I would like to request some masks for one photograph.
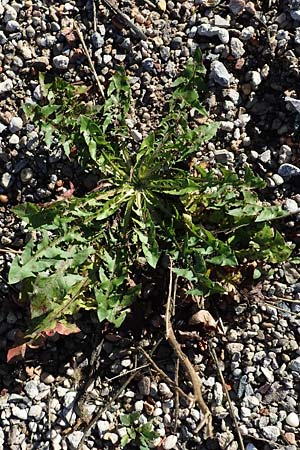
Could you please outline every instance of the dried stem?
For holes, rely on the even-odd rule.
[[[105,98],[105,95],[103,89],[101,85],[93,62],[91,58],[84,39],[83,35],[76,22],[74,20],[74,27],[78,35],[84,50],[84,52],[88,60],[89,65],[91,70],[93,74],[98,87],[100,93],[103,98]]]
[[[196,430],[199,431],[204,427],[206,427],[206,433],[207,437],[212,437],[212,416],[210,411],[206,403],[203,398],[202,393],[202,383],[200,378],[186,354],[182,350],[175,336],[170,318],[170,310],[171,300],[175,301],[176,294],[176,290],[172,293],[173,282],[172,278],[172,270],[170,270],[170,278],[165,320],[166,324],[166,336],[168,341],[172,347],[178,358],[183,367],[185,368],[188,375],[193,386],[194,396],[194,401],[199,407],[203,415],[203,418]]]
[[[210,352],[216,365],[223,389],[224,392],[226,396],[229,407],[231,417],[235,427],[241,450],[245,450],[245,449],[242,436],[239,427],[235,414],[233,407],[225,381],[222,372],[216,353],[214,349],[210,345]]]

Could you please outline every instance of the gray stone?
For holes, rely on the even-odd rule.
[[[278,440],[277,439],[280,435],[281,431],[278,427],[273,425],[271,425],[264,427],[262,430],[262,432],[266,439],[274,441]]]
[[[300,357],[297,357],[297,358],[293,360],[289,363],[288,368],[290,370],[298,373],[299,375],[300,373]]]
[[[297,167],[292,164],[286,163],[285,163],[281,165],[278,170],[278,174],[282,176],[284,178],[290,178],[291,176],[300,175],[300,168]]]
[[[10,137],[8,142],[10,143],[8,144],[15,145],[19,144],[20,139],[18,135],[14,134],[13,133]]]
[[[150,71],[152,70],[154,66],[154,62],[152,58],[145,58],[142,62],[143,69],[146,71]]]
[[[112,442],[112,444],[116,444],[117,443],[119,438],[117,434],[115,433],[108,432],[104,434],[103,438],[108,441],[108,440]]]
[[[58,55],[53,58],[53,63],[54,67],[60,70],[66,70],[68,67],[69,63],[69,59],[67,56],[63,55]]]
[[[135,405],[135,410],[139,412],[141,412],[143,410],[144,404],[143,400],[138,400],[140,401],[136,401],[134,407]]]
[[[268,382],[272,383],[274,380],[274,375],[272,371],[266,367],[261,367],[261,371],[267,380]]]
[[[170,48],[174,50],[181,49],[182,45],[182,37],[180,36],[175,36],[172,40],[170,46]]]
[[[234,154],[225,149],[221,149],[219,150],[215,150],[214,152],[215,158],[217,163],[225,164],[232,163],[234,160]]]
[[[21,171],[20,176],[22,183],[26,183],[31,180],[33,176],[33,172],[31,168],[25,168]]]
[[[145,395],[150,395],[150,393],[151,381],[149,377],[145,376],[138,382],[138,387],[140,394]]]
[[[91,40],[92,44],[95,49],[99,49],[99,48],[103,47],[104,43],[104,38],[100,33],[96,32],[94,32],[91,36]]]
[[[230,44],[231,52],[232,56],[237,59],[240,58],[244,55],[245,51],[243,43],[240,39],[233,37]]]
[[[283,184],[284,183],[284,179],[279,175],[278,174],[274,174],[273,173],[272,178],[276,186],[279,186]]]
[[[291,18],[296,21],[300,21],[300,9],[292,9],[290,12]]]
[[[131,135],[134,140],[135,141],[137,142],[141,142],[143,138],[142,132],[141,134],[137,129],[132,129],[130,132]]]
[[[1,177],[0,184],[4,189],[6,189],[10,186],[13,181],[13,175],[8,172],[4,172]]]
[[[20,30],[20,24],[15,20],[9,20],[6,24],[6,28],[5,26],[6,31],[11,32],[16,32]]]
[[[6,5],[5,8],[6,9],[3,21],[6,23],[10,21],[15,21],[17,19],[18,15],[17,11],[12,6],[8,5]]]
[[[65,395],[63,399],[63,405],[67,408],[69,408],[73,406],[75,399],[77,394],[76,391],[68,391]]]
[[[300,211],[300,209],[296,201],[288,198],[288,199],[285,200],[285,208],[288,212],[292,213],[296,213],[296,212]]]
[[[28,416],[27,410],[26,409],[22,409],[17,406],[13,406],[12,409],[12,415],[17,418],[23,420],[27,420]]]
[[[211,65],[211,71],[210,75],[214,82],[218,84],[223,87],[228,87],[230,84],[230,75],[223,63],[219,61],[213,61]]]
[[[247,76],[250,82],[253,89],[256,90],[261,83],[262,80],[261,77],[260,73],[257,71],[249,71],[247,74]]]
[[[228,343],[226,347],[228,352],[232,355],[235,353],[241,353],[244,348],[244,344],[235,342],[237,343]]]
[[[9,130],[13,133],[15,133],[19,131],[23,128],[23,119],[17,116],[11,119],[9,126]]]
[[[167,436],[162,445],[163,449],[166,450],[170,450],[175,448],[177,443],[177,436],[175,435],[171,435]]]
[[[162,382],[158,385],[159,392],[160,392],[162,396],[167,397],[171,397],[173,395],[170,389],[166,383]]]
[[[29,398],[33,399],[37,397],[39,393],[39,391],[37,383],[34,381],[29,381],[25,384],[24,388],[24,392],[25,391]]]
[[[250,26],[243,28],[243,29],[241,33],[240,37],[243,41],[247,41],[251,39],[254,35],[255,31],[253,27],[251,26]]]
[[[230,39],[228,30],[221,28],[217,30],[217,35],[219,39],[223,44],[227,44],[229,42],[229,38]]]
[[[81,431],[74,431],[66,437],[70,446],[71,450],[77,450],[79,446],[79,444],[84,433]]]
[[[258,449],[254,444],[250,443],[248,445],[247,443],[246,450],[258,450]]]
[[[12,80],[8,78],[8,79],[0,83],[0,95],[1,95],[10,91],[13,90],[13,84]]]
[[[272,158],[272,154],[270,150],[267,150],[265,151],[259,155],[259,159],[264,163],[268,163],[270,162]]]
[[[104,420],[99,420],[97,423],[98,432],[101,438],[103,434],[103,433],[110,429],[110,423],[108,421]]]
[[[43,411],[42,407],[38,404],[34,405],[32,405],[29,410],[28,415],[29,417],[33,417],[37,420],[39,420],[41,419],[43,415]]]

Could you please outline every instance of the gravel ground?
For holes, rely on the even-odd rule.
[[[207,70],[208,95],[207,104],[211,117],[222,122],[216,141],[199,148],[199,158],[237,168],[246,161],[267,180],[266,198],[281,201],[291,213],[300,207],[300,168],[299,153],[300,102],[297,98],[299,87],[300,1],[261,0],[255,3],[239,0],[220,2],[215,0],[183,1],[120,1],[118,6],[147,37],[143,40],[104,2],[80,1],[0,0],[0,247],[17,250],[23,246],[26,233],[11,212],[11,205],[25,201],[45,202],[69,188],[69,182],[91,189],[96,181],[75,163],[67,160],[59,147],[46,148],[34,124],[27,123],[20,107],[26,101],[38,101],[42,98],[37,73],[46,71],[70,81],[94,84],[91,72],[77,35],[72,31],[75,17],[81,28],[101,82],[105,87],[113,69],[120,64],[124,65],[130,78],[136,114],[131,117],[132,135],[137,142],[158,122],[166,90],[197,47],[202,49]],[[102,341],[96,324],[87,325],[84,333],[62,339],[52,338],[39,350],[30,349],[24,361],[9,365],[5,364],[5,349],[13,344],[15,337],[24,324],[24,312],[13,305],[17,294],[4,282],[12,254],[0,252],[0,336],[0,449],[77,449],[86,425],[129,377],[137,356],[138,365],[145,364],[137,348],[139,329],[132,336],[124,329],[117,333],[109,332]],[[300,366],[299,336],[300,330],[300,305],[282,300],[276,308],[266,304],[259,292],[251,292],[236,304],[218,306],[215,315],[223,320],[224,334],[211,337],[220,360],[246,450],[273,449],[297,450],[300,446],[299,418]],[[121,414],[138,411],[140,425],[150,420],[159,434],[152,447],[160,449],[196,450],[221,449],[234,450],[241,449],[216,369],[207,350],[202,351],[197,343],[186,341],[185,350],[203,377],[203,389],[214,416],[214,438],[204,442],[203,433],[195,433],[200,417],[199,410],[178,402],[175,391],[149,366],[144,367],[100,417],[85,440],[83,449],[118,449],[126,428],[120,421]],[[277,268],[273,276],[261,288],[265,296],[300,300],[300,275],[294,266],[286,264]],[[174,378],[175,362],[169,346],[160,344],[155,359],[170,377]],[[161,318],[152,317],[152,325],[142,341],[149,352],[156,341],[157,329],[162,331]],[[288,238],[298,245],[300,236],[299,215],[285,225]]]

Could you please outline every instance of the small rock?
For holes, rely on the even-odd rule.
[[[273,180],[276,186],[280,186],[280,185],[284,184],[284,180],[281,176],[277,174],[273,174],[272,177]]]
[[[13,133],[15,133],[21,130],[23,126],[23,120],[19,117],[16,116],[11,119],[9,126],[9,130]]]
[[[29,410],[28,415],[29,417],[33,417],[37,420],[39,420],[41,419],[43,415],[43,411],[42,407],[38,404],[34,405],[32,405]]]
[[[15,20],[9,20],[6,24],[6,28],[5,26],[6,31],[11,32],[16,32],[20,30],[20,24]]]
[[[241,353],[244,348],[244,344],[240,343],[228,343],[226,347],[229,353],[232,355],[235,353]]]
[[[29,398],[33,399],[37,397],[39,393],[39,390],[36,382],[34,381],[29,381],[25,384],[24,388],[24,392],[25,391]]]
[[[4,173],[3,173],[1,177],[0,184],[4,189],[7,189],[11,184],[13,180],[12,174],[6,172]]]
[[[104,42],[104,37],[99,33],[98,32],[94,32],[91,36],[91,40],[92,44],[95,49],[99,49],[99,48],[103,47],[105,40]]]
[[[139,391],[141,395],[150,395],[150,393],[151,381],[149,377],[145,376],[138,382],[138,385]]]
[[[285,163],[281,165],[278,170],[278,174],[282,176],[284,178],[289,178],[296,175],[299,176],[300,174],[300,168],[288,163]]]
[[[272,156],[272,154],[270,150],[267,150],[265,151],[259,155],[259,159],[264,163],[266,164],[267,163],[271,162]]]
[[[272,383],[274,380],[274,375],[272,371],[266,367],[261,367],[261,371],[265,377],[268,382]]]
[[[251,39],[254,35],[255,31],[253,27],[251,26],[250,26],[243,28],[243,29],[241,33],[240,37],[243,41],[247,41]]]
[[[249,443],[248,445],[247,443],[246,450],[258,450],[256,446],[255,448],[255,445],[251,443]]]
[[[27,420],[28,416],[26,409],[22,409],[16,406],[13,406],[12,409],[12,415],[17,418],[23,420]]]
[[[225,149],[221,149],[219,150],[215,150],[214,154],[217,163],[225,164],[232,163],[234,160],[234,154]]]
[[[231,40],[230,46],[231,50],[231,55],[235,58],[237,59],[242,57],[243,54],[244,56],[245,51],[243,43],[237,38],[233,37]]]
[[[100,420],[97,422],[97,426],[100,437],[102,437],[103,433],[110,429],[110,423],[108,421],[104,420]]]
[[[115,433],[108,432],[104,434],[103,438],[104,440],[108,440],[112,442],[112,444],[116,444],[117,443],[119,438],[117,434]]]
[[[299,417],[296,413],[292,412],[286,417],[286,423],[290,426],[296,428],[300,427],[299,426]]]
[[[286,210],[290,212],[291,213],[295,213],[299,211],[300,209],[296,201],[288,198],[287,200],[286,198],[284,205]]]
[[[214,396],[216,405],[219,406],[222,404],[223,398],[223,390],[222,385],[218,382],[216,382],[214,388]]]
[[[144,404],[143,400],[138,400],[140,401],[136,401],[134,407],[135,405],[135,410],[139,412],[141,412],[143,410]]]
[[[219,61],[213,61],[211,65],[211,77],[215,83],[216,83],[223,87],[228,87],[230,84],[230,75],[223,63]]]
[[[25,168],[21,171],[20,176],[22,183],[26,183],[31,180],[33,176],[33,172],[31,168]]]
[[[67,56],[63,55],[58,55],[53,58],[53,63],[55,67],[56,68],[60,70],[66,70],[68,67],[69,63],[69,59]]]
[[[81,431],[73,431],[72,433],[67,436],[68,443],[69,443],[72,450],[77,450],[79,446],[79,444],[84,433]]]
[[[264,436],[269,440],[274,441],[276,441],[279,436],[281,431],[280,430],[277,426],[271,425],[263,427],[262,431]]]
[[[174,448],[175,448],[177,441],[177,436],[175,435],[169,435],[164,441],[162,445],[163,449],[166,450],[170,450]]]
[[[18,135],[14,134],[13,133],[10,137],[8,142],[10,143],[8,144],[15,145],[19,144],[20,139]]]
[[[46,372],[43,372],[40,377],[42,382],[48,385],[48,384],[52,384],[55,380],[55,378],[50,374]]]
[[[11,79],[8,79],[0,83],[0,95],[1,95],[10,91],[13,90],[13,83]]]
[[[250,71],[247,73],[247,77],[250,82],[251,86],[252,86],[253,90],[256,90],[261,83],[262,80],[261,77],[260,73],[256,71]]]
[[[145,58],[142,62],[143,69],[146,71],[150,71],[152,70],[154,66],[154,62],[152,58]]]
[[[132,129],[130,132],[131,135],[134,140],[135,141],[137,142],[141,142],[143,138],[142,132],[141,134],[137,129]]]
[[[158,387],[159,391],[162,395],[162,396],[169,397],[173,395],[170,389],[167,384],[162,382],[163,383],[159,383]]]

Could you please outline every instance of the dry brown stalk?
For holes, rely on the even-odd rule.
[[[193,385],[194,401],[199,407],[203,415],[203,418],[197,428],[198,432],[204,427],[206,427],[206,434],[207,438],[212,437],[213,433],[212,424],[212,415],[202,395],[202,383],[198,374],[186,354],[182,350],[180,345],[177,341],[170,318],[170,311],[172,300],[172,298],[175,303],[176,291],[175,289],[172,296],[173,287],[172,266],[172,262],[171,260],[170,269],[170,274],[169,289],[166,308],[165,324],[166,326],[166,337],[180,361],[180,362],[185,369]]]

